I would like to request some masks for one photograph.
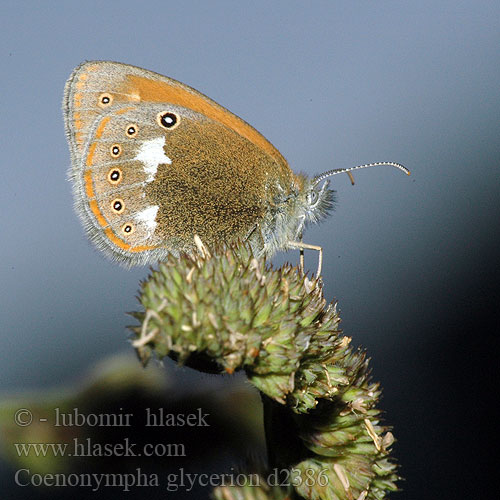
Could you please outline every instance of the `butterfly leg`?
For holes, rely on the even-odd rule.
[[[250,242],[253,252],[259,254],[264,253],[265,247],[265,241],[264,237],[260,223],[257,223],[244,238],[244,242]]]
[[[320,277],[322,268],[323,252],[322,247],[320,246],[303,243],[304,242],[300,241],[295,242],[289,242],[288,245],[293,248],[298,248],[301,253],[301,261],[300,265],[303,270],[303,253],[304,249],[309,249],[318,251],[318,266],[316,276],[318,278]]]
[[[265,249],[265,245],[266,245],[265,239],[262,230],[261,226],[258,222],[257,227],[261,241],[262,244],[262,248]]]

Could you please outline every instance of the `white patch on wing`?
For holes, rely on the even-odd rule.
[[[165,143],[165,137],[160,137],[145,141],[140,147],[135,159],[142,162],[144,165],[144,170],[148,175],[146,182],[150,182],[154,180],[157,169],[160,164],[171,164],[172,160],[167,156],[166,157],[164,149]]]
[[[156,227],[157,223],[155,220],[159,207],[158,205],[152,205],[141,211],[135,214],[134,218],[139,222],[144,224],[147,228],[148,236],[149,237]]]

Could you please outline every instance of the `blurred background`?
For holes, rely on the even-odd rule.
[[[198,1],[44,2],[3,0],[0,10],[0,55],[2,74],[0,109],[1,192],[0,197],[0,396],[5,408],[36,400],[38,407],[77,393],[111,356],[118,374],[131,369],[136,386],[140,387],[126,327],[133,320],[124,313],[138,308],[135,295],[148,268],[127,270],[105,259],[90,245],[72,208],[71,188],[65,174],[70,164],[61,111],[63,87],[73,68],[84,60],[108,59],[140,66],[172,77],[198,89],[252,124],[280,150],[294,170],[314,174],[330,169],[377,161],[400,161],[412,171],[411,178],[387,166],[356,173],[354,188],[346,176],[334,176],[332,184],[338,193],[338,208],[330,219],[306,232],[305,242],[323,246],[326,300],[338,300],[344,332],[370,353],[373,378],[382,382],[385,418],[398,440],[393,451],[401,465],[403,491],[390,498],[486,498],[487,432],[483,419],[492,397],[487,386],[499,362],[494,349],[498,327],[500,215],[500,3],[493,1],[408,1],[348,2],[283,0],[271,2]],[[213,401],[208,395],[224,391],[224,383],[233,384],[235,392],[248,390],[244,383],[180,370],[168,361],[153,383],[175,387],[177,400],[190,394]],[[5,459],[0,474],[2,498],[54,498],[55,493],[15,486],[12,464]],[[297,261],[297,254],[278,255],[274,262]],[[307,254],[307,265],[314,270],[317,257]],[[111,497],[109,488],[91,495]],[[152,491],[151,498],[163,498],[163,491]]]

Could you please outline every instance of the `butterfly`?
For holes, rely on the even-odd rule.
[[[248,241],[256,255],[272,255],[278,250],[293,248],[319,250],[321,268],[321,248],[301,241],[307,224],[320,222],[332,211],[334,203],[334,191],[329,188],[329,176],[379,165],[392,166],[410,174],[400,163],[380,162],[329,171],[314,177],[294,173],[281,153],[253,127],[203,94],[175,80],[147,70],[125,64],[105,61],[84,62],[74,70],[65,86],[63,111],[72,164],[70,173],[76,210],[91,241],[109,257],[128,266],[150,264],[162,260],[170,253],[176,255],[195,250],[195,236],[209,247],[240,240]]]

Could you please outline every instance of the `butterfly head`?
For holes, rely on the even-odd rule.
[[[334,208],[335,200],[335,191],[329,188],[330,180],[318,181],[314,178],[312,179],[307,179],[304,186],[303,199],[303,214],[305,223],[317,223],[327,217]]]
[[[385,165],[392,166],[408,174],[410,173],[405,167],[400,164],[392,162],[377,162],[348,168],[331,170],[318,175],[313,178],[308,178],[300,176],[298,178],[300,186],[295,207],[296,213],[293,215],[298,219],[303,221],[303,225],[310,223],[317,223],[327,217],[333,209],[335,204],[335,190],[329,188],[329,177],[339,174],[344,173],[349,175],[353,184],[354,184],[351,171],[376,166]]]

